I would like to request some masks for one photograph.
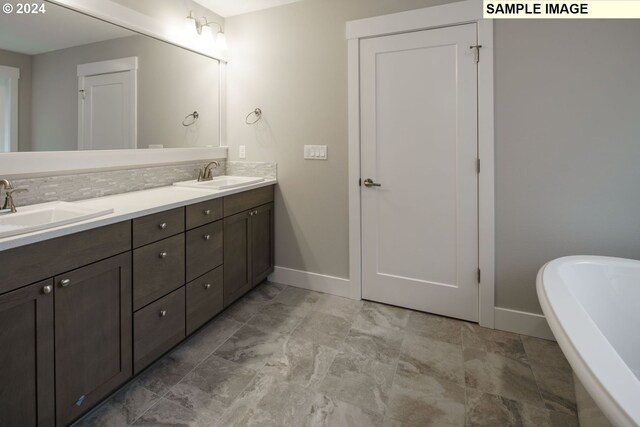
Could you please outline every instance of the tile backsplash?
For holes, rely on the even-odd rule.
[[[205,165],[206,161],[172,164],[159,166],[78,173],[63,175],[18,178],[11,180],[16,188],[28,188],[28,192],[14,194],[15,205],[22,206],[53,201],[73,201],[161,187],[170,185],[174,182],[195,179],[197,175],[196,169],[200,169]],[[213,176],[226,175],[260,176],[267,178],[276,178],[276,163],[248,162],[228,162],[219,159],[220,167],[213,169]]]

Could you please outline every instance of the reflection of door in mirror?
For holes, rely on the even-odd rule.
[[[136,119],[137,115],[136,84],[137,57],[131,57],[78,65],[78,85],[79,89],[78,104],[78,149],[125,149],[136,148]]]
[[[20,71],[18,68],[5,66],[0,65],[0,152],[4,152],[17,151],[18,141],[18,82]]]

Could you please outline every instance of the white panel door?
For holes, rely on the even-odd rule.
[[[82,111],[79,132],[79,148],[92,150],[101,149],[121,149],[136,148],[134,128],[134,121],[132,105],[133,93],[132,77],[130,72],[126,71],[82,77],[81,76],[80,107]]]
[[[478,321],[477,98],[477,66],[471,46],[476,45],[476,24],[456,26],[361,40],[360,73],[361,90],[362,262],[363,298],[423,311],[473,321]],[[366,178],[381,186],[364,186]]]

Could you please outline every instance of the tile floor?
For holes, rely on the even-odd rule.
[[[157,362],[79,422],[75,426],[382,426],[388,427],[437,426],[578,426],[571,369],[555,342],[481,328],[474,324],[370,302],[356,301],[272,283],[264,283],[236,303],[188,340]]]

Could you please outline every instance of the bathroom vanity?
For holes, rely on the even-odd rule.
[[[0,424],[27,426],[64,426],[75,420],[263,280],[274,270],[274,234],[273,199],[275,179],[260,184],[228,191],[209,192],[171,187],[130,193],[85,202],[89,205],[130,204],[128,208],[115,210],[113,214],[78,224],[15,239],[0,252],[3,267],[0,291]]]

